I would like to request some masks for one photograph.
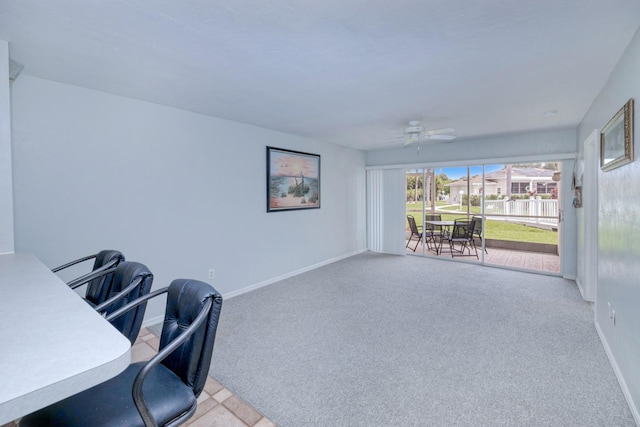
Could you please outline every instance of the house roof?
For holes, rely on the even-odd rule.
[[[550,180],[554,173],[554,170],[539,168],[512,167],[511,178],[512,182],[527,182],[534,178],[539,178],[545,181]],[[503,169],[485,174],[485,180],[492,182],[496,182],[500,179],[506,178],[507,172],[505,167]],[[466,176],[445,185],[454,186],[464,183],[466,185],[467,181]],[[482,184],[482,175],[475,175],[470,178],[470,182],[476,184]]]
[[[0,4],[0,38],[9,42],[11,59],[25,66],[21,74],[61,82],[361,149],[402,146],[402,130],[410,120],[419,120],[428,129],[453,127],[459,140],[498,134],[577,127],[608,78],[640,25],[640,1],[616,0],[615,7],[603,0],[434,0],[393,2],[388,0],[327,0],[302,2],[294,0],[182,1],[67,1],[3,0]],[[546,111],[557,112],[546,118]]]

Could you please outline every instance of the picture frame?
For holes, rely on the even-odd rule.
[[[320,198],[321,170],[320,155],[285,149],[267,146],[267,212],[288,211],[295,210],[316,209],[320,208]]]
[[[634,99],[629,99],[625,104],[613,117],[605,126],[600,133],[600,166],[602,171],[609,171],[623,165],[634,161],[633,138],[633,119]]]

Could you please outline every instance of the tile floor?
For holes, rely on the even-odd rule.
[[[275,424],[270,421],[237,396],[227,389],[210,375],[207,380],[203,391],[198,399],[198,405],[196,413],[183,426],[202,427],[275,427]],[[157,353],[159,338],[148,329],[143,328],[132,348],[131,363],[148,360]],[[13,427],[18,425],[16,420],[0,427]]]

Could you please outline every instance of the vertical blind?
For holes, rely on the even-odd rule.
[[[370,251],[393,254],[405,254],[405,221],[406,209],[405,205],[406,191],[406,169],[385,169],[381,170],[367,170],[367,244]]]

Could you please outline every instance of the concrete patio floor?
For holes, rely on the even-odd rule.
[[[521,251],[493,248],[487,248],[487,253],[484,254],[484,263],[488,265],[500,266],[518,268],[529,270],[540,271],[548,273],[560,273],[560,259],[559,255],[545,253]],[[452,258],[448,250],[436,255],[435,251],[427,250],[424,252],[424,256]],[[466,261],[478,262],[482,262],[482,255],[481,250],[478,246],[478,255],[480,259],[476,260],[475,256],[454,257],[454,259],[462,259]],[[423,256],[423,251],[422,243],[419,243],[415,252],[408,248],[406,254]],[[415,244],[415,240],[411,244],[411,248]]]

